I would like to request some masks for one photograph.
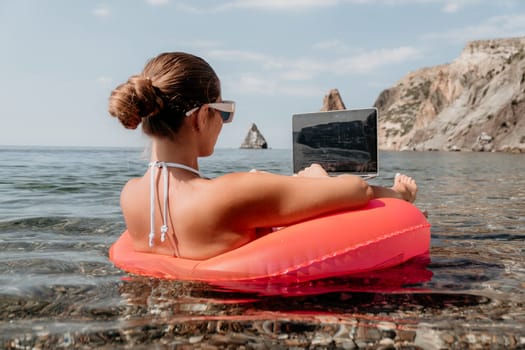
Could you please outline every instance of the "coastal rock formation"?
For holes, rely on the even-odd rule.
[[[240,147],[242,149],[267,149],[268,145],[264,137],[259,130],[254,122],[250,128],[243,142]]]
[[[457,150],[525,152],[525,37],[506,39],[475,41],[468,43],[458,58],[451,63],[422,69],[408,74],[394,86],[382,92],[374,104],[379,109],[379,148],[387,150]]]
[[[320,111],[322,111],[342,110],[346,109],[339,92],[337,89],[331,89],[328,94],[324,96],[323,102],[323,106]]]

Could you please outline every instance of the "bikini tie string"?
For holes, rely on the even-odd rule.
[[[160,229],[161,235],[161,242],[165,241],[168,230],[167,221],[168,199],[168,167],[178,168],[189,171],[201,177],[202,177],[201,173],[195,169],[180,163],[172,163],[159,161],[155,161],[148,164],[148,166],[153,169],[150,174],[150,232],[148,236],[149,240],[149,248],[153,247],[155,234],[155,224],[154,220],[155,210],[155,182],[156,168],[162,168],[162,172],[164,189],[163,197],[164,201],[163,212],[163,224]]]

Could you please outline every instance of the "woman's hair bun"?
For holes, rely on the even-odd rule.
[[[112,91],[109,101],[109,112],[112,116],[117,117],[124,127],[131,129],[136,129],[141,122],[143,118],[149,118],[154,117],[163,111],[164,103],[162,97],[158,95],[161,93],[153,84],[152,80],[148,77],[140,75],[136,75],[129,78],[127,82],[120,85]]]

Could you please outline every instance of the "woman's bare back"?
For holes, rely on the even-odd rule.
[[[156,177],[154,203],[154,230],[155,234],[152,246],[149,246],[150,220],[150,170],[141,178],[133,179],[126,184],[121,195],[121,206],[128,230],[133,238],[136,250],[195,259],[202,259],[217,255],[234,247],[242,245],[254,238],[255,234],[255,229],[244,229],[234,230],[229,226],[221,223],[221,216],[217,214],[217,199],[210,198],[210,193],[217,191],[213,189],[214,183],[210,180],[195,178],[176,178],[170,173],[168,191],[168,202],[166,223],[168,228],[165,241],[161,241],[161,228],[164,222],[164,206],[163,199],[164,185],[160,175]]]

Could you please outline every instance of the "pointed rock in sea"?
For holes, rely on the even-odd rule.
[[[268,145],[264,137],[261,133],[254,122],[252,124],[243,142],[240,147],[242,149],[267,149]]]
[[[331,89],[328,94],[324,96],[323,103],[323,107],[322,105],[321,111],[325,111],[342,110],[346,109],[339,92],[338,89]]]

